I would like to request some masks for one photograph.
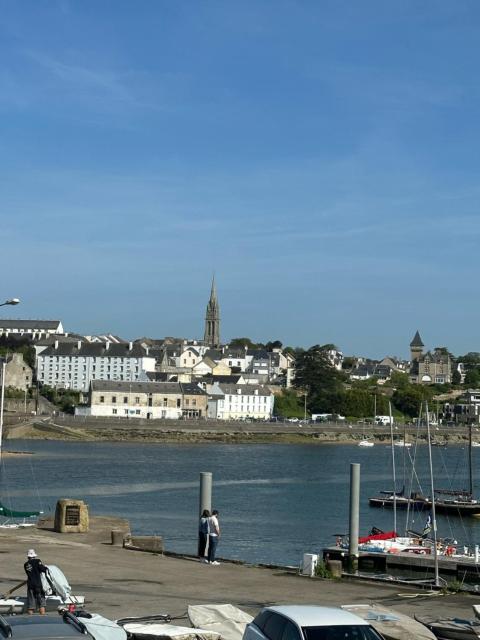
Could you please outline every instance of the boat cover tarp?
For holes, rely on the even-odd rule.
[[[478,621],[458,618],[441,618],[430,616],[417,616],[416,614],[415,619],[428,627],[437,637],[450,638],[458,640],[463,639],[467,640],[471,638],[475,639],[480,637],[480,624]]]
[[[341,607],[360,617],[366,621],[387,640],[436,640],[436,636],[426,627],[408,616],[391,609],[374,604],[358,604],[354,605],[345,605]]]
[[[56,565],[46,565],[48,570],[48,574],[41,574],[42,584],[45,595],[59,595],[64,601],[68,599],[71,593],[71,587],[69,584],[67,579],[61,570]]]
[[[220,640],[220,634],[216,632],[205,629],[185,627],[164,623],[156,623],[148,624],[142,623],[128,622],[122,626],[131,636],[135,640]]]
[[[113,621],[106,618],[98,614],[88,614],[88,616],[78,615],[78,619],[84,624],[90,634],[97,640],[127,640],[127,634],[124,629]]]
[[[6,507],[0,502],[0,516],[8,518],[21,518],[36,517],[42,513],[39,511],[18,511],[10,509]]]
[[[384,532],[376,534],[360,537],[358,541],[360,545],[361,544],[371,541],[380,540],[387,540],[392,539],[398,537],[398,534],[394,531],[389,532]]]
[[[188,616],[190,621],[193,626],[211,630],[219,633],[223,640],[242,640],[243,635],[246,625],[253,620],[252,616],[231,604],[212,604],[210,605],[192,605],[188,606]]]

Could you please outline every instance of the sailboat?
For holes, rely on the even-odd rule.
[[[20,511],[11,509],[3,505],[0,499],[0,517],[7,519],[0,523],[0,528],[17,528],[22,527],[35,526],[35,523],[26,522],[26,518],[34,518],[39,516],[43,512],[39,511]],[[4,405],[5,383],[5,375],[6,369],[5,364],[5,360],[2,361],[2,379],[0,397],[0,489],[1,491],[2,450]],[[9,521],[12,519],[23,519],[23,523],[13,523]]]
[[[362,447],[373,447],[374,443],[371,439],[366,437],[365,434],[365,430],[363,426],[362,435],[362,439],[358,444],[357,446]],[[376,394],[374,397],[374,416],[373,425],[375,425],[376,421]]]
[[[435,497],[434,501],[437,512],[452,515],[480,517],[480,501],[474,498],[473,481],[473,472],[472,449],[473,445],[472,438],[472,426],[469,425],[468,467],[469,477],[469,485],[468,490],[435,489],[433,493]],[[431,505],[432,501],[431,497],[426,499],[426,505]],[[443,498],[440,496],[447,496]]]

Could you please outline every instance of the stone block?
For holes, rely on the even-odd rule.
[[[56,509],[55,513],[54,530],[60,533],[87,533],[89,530],[89,519],[88,506],[82,500],[62,499],[57,501]]]
[[[124,547],[130,549],[160,554],[163,554],[164,550],[163,538],[160,536],[138,536],[126,535],[124,541]]]

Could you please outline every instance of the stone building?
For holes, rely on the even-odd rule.
[[[411,359],[410,371],[409,373],[411,382],[417,384],[446,384],[451,382],[452,374],[452,364],[450,356],[445,349],[436,348],[432,351],[423,352],[424,345],[418,331],[417,331],[410,345]]]
[[[194,384],[186,384],[175,382],[135,382],[99,380],[92,380],[88,397],[88,404],[76,407],[75,415],[104,417],[127,418],[161,419],[198,418],[205,417],[207,412],[207,394],[201,388]]]
[[[5,387],[10,387],[24,391],[31,387],[33,374],[31,367],[25,362],[22,353],[12,353],[5,357]],[[0,385],[2,381],[3,366],[0,366]]]

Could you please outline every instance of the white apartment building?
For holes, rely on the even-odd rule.
[[[211,418],[227,420],[244,419],[252,419],[269,420],[273,413],[274,401],[274,397],[271,391],[266,387],[259,385],[233,385],[218,383],[212,386],[210,395],[208,401],[208,417]]]
[[[132,342],[121,344],[103,343],[86,343],[80,340],[73,343],[60,342],[56,340],[54,344],[37,353],[37,380],[41,383],[53,387],[87,392],[93,380],[137,381],[142,371],[155,371],[155,358],[149,355],[148,349]]]

